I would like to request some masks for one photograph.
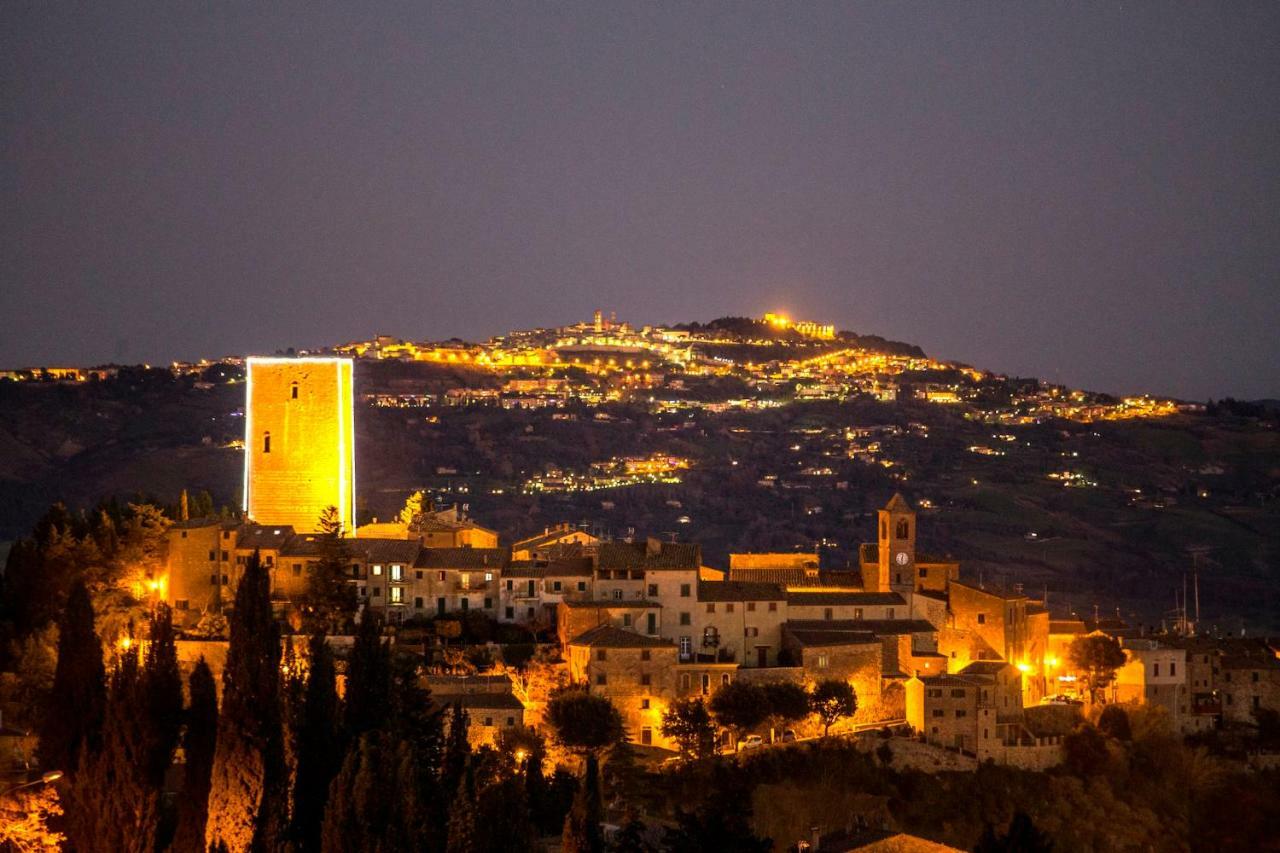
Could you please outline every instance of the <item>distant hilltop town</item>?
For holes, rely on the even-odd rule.
[[[818,553],[732,553],[724,567],[707,566],[698,543],[644,538],[607,539],[565,522],[509,544],[458,507],[434,507],[416,494],[397,519],[355,526],[352,360],[328,356],[246,360],[244,518],[182,518],[168,529],[164,576],[151,586],[189,628],[226,605],[255,554],[269,570],[272,602],[283,615],[306,600],[309,579],[339,541],[344,574],[363,612],[377,612],[392,626],[434,624],[445,639],[447,626],[469,615],[555,637],[565,679],[615,703],[630,741],[643,746],[679,747],[662,729],[663,713],[683,698],[710,696],[732,682],[813,684],[838,679],[856,690],[858,711],[839,724],[848,727],[907,725],[926,743],[977,759],[1032,768],[1052,767],[1062,759],[1063,714],[1072,719],[1082,704],[1107,700],[1160,706],[1182,733],[1205,731],[1219,720],[1248,721],[1258,708],[1280,708],[1280,657],[1266,643],[1200,638],[1187,612],[1174,633],[1150,638],[1115,619],[1058,616],[1019,585],[990,584],[966,574],[959,560],[918,550],[919,516],[900,494],[886,500],[853,566],[822,569]],[[467,702],[478,742],[493,742],[503,730],[539,722],[527,688],[506,676],[441,677],[432,678],[433,692]],[[1079,650],[1100,639],[1123,649],[1110,678],[1100,681]]]
[[[373,390],[360,394],[363,402],[386,407],[427,408],[433,405],[499,405],[509,408],[540,408],[578,401],[590,404],[645,399],[657,412],[701,407],[713,411],[772,408],[790,401],[840,401],[864,396],[883,402],[911,399],[963,408],[971,417],[994,424],[1023,425],[1059,418],[1083,422],[1136,418],[1157,418],[1202,408],[1197,405],[1142,396],[1119,397],[1002,375],[928,357],[917,346],[841,331],[830,325],[769,312],[758,319],[726,317],[706,323],[634,326],[598,309],[590,320],[559,327],[516,331],[482,342],[416,342],[385,335],[331,346],[280,353],[291,356],[344,356],[360,361],[451,366],[505,379],[505,385],[478,382],[450,390],[447,395]],[[0,382],[94,382],[118,376],[122,366],[82,368],[53,366],[0,371]],[[172,363],[167,369],[177,375],[236,380],[244,374],[240,357]],[[746,392],[730,398],[702,399],[688,387],[719,378],[741,380]]]

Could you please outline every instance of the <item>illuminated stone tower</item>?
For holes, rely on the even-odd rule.
[[[354,535],[354,466],[353,361],[340,358],[273,358],[251,357],[246,360],[245,459],[243,507],[251,520],[268,525],[291,525],[299,532],[316,532],[321,512],[328,506],[336,506],[346,535]]]
[[[878,512],[879,530],[878,547],[880,591],[912,591],[915,586],[915,557],[916,513],[900,494],[895,494],[888,504]]]

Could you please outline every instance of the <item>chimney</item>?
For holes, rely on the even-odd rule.
[[[651,556],[655,556],[661,553],[662,548],[662,544],[660,540],[651,536],[646,539],[646,555]]]

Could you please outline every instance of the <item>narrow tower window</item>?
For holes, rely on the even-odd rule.
[[[903,519],[898,521],[897,528],[897,538],[902,539],[908,538],[909,534],[909,526],[907,520]]]
[[[298,399],[298,383],[294,381],[291,385],[291,399]]]
[[[263,437],[263,453],[270,453],[271,449],[271,437],[269,432],[264,432]]]

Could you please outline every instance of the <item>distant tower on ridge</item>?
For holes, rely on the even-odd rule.
[[[245,457],[243,508],[250,520],[267,525],[292,525],[297,532],[316,532],[321,512],[328,506],[336,506],[346,536],[355,534],[353,361],[345,358],[281,358],[251,357],[246,360]]]

